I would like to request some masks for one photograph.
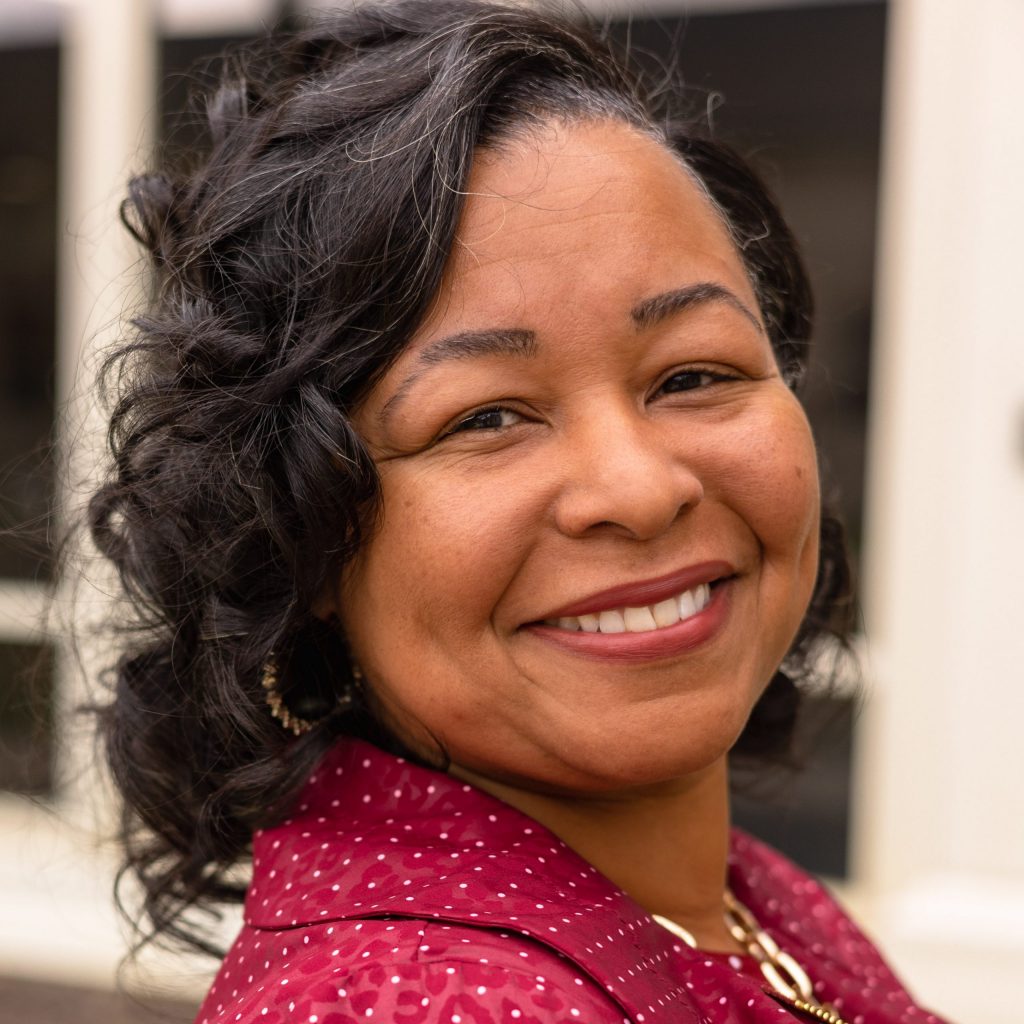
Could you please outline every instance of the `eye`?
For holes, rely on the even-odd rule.
[[[494,431],[503,429],[514,425],[522,420],[522,416],[509,408],[497,406],[493,406],[476,411],[458,422],[442,436],[449,436],[456,433],[471,432]]]
[[[733,376],[728,374],[707,369],[696,368],[673,373],[661,385],[658,391],[666,393],[675,393],[698,390],[709,387],[717,383],[737,379]]]

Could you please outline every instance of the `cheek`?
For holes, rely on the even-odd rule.
[[[342,590],[348,607],[363,607],[376,623],[387,617],[398,631],[422,632],[425,628],[435,633],[473,632],[488,622],[489,615],[529,543],[527,525],[537,520],[528,486],[512,486],[504,475],[499,481],[485,473],[436,472],[416,469],[407,463],[381,466],[383,515],[375,533],[348,574]]]
[[[807,554],[816,555],[820,498],[816,453],[810,428],[802,409],[791,396],[746,424],[743,438],[737,438],[736,448],[740,458],[733,468],[732,492],[735,506],[759,539],[766,558],[806,558]]]
[[[476,733],[501,716],[498,708],[517,703],[517,691],[512,687],[497,691],[478,682],[493,677],[500,664],[500,626],[493,621],[494,610],[532,544],[526,524],[537,522],[536,509],[527,506],[528,482],[516,488],[480,472],[469,475],[435,472],[399,464],[381,466],[383,514],[374,534],[342,579],[337,605],[342,626],[376,694],[378,715],[408,747],[433,761],[439,735],[448,744],[471,729]]]
[[[718,470],[712,470],[716,454],[708,452],[708,478],[714,481],[715,496],[739,522],[757,549],[758,581],[757,598],[766,622],[772,623],[765,636],[765,657],[772,671],[788,648],[809,604],[818,568],[820,500],[816,453],[809,425],[798,401],[788,391],[779,393],[737,424],[729,437],[719,437]],[[732,454],[728,460],[721,458],[726,450]]]
[[[765,470],[766,482],[759,507],[751,506],[750,512],[762,547],[766,577],[767,598],[773,606],[773,617],[778,624],[779,659],[789,646],[810,602],[818,567],[820,520],[820,493],[816,454],[810,428],[802,409],[794,398],[756,454]]]

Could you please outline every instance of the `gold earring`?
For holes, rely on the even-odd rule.
[[[335,705],[325,714],[315,720],[310,720],[293,714],[286,705],[278,687],[279,672],[276,658],[272,653],[264,664],[261,674],[261,684],[266,693],[265,699],[273,717],[296,736],[307,733],[327,718],[354,705],[356,691],[360,689],[364,678],[361,670],[356,664],[351,666],[351,681],[346,684],[337,698]]]

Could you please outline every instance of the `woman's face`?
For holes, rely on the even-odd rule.
[[[440,744],[458,768],[511,785],[556,792],[614,792],[679,779],[722,759],[784,654],[807,607],[816,570],[819,501],[814,446],[803,411],[780,377],[745,270],[718,215],[673,154],[625,126],[604,123],[554,126],[476,161],[456,245],[432,310],[417,336],[359,409],[355,420],[377,461],[383,488],[383,522],[341,581],[331,602],[386,720],[410,747],[436,760]]]

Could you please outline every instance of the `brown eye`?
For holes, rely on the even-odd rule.
[[[476,412],[462,420],[449,430],[447,436],[461,432],[498,430],[512,425],[522,417],[512,410],[502,407],[490,407]]]
[[[665,393],[676,393],[701,389],[720,382],[735,379],[728,375],[705,370],[688,370],[676,373],[667,378],[659,390]]]

